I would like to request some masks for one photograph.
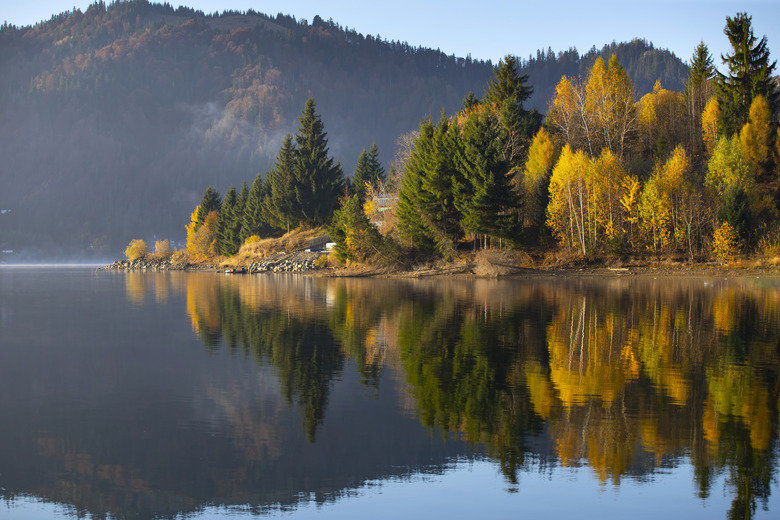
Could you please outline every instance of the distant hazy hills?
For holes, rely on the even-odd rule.
[[[297,119],[307,98],[313,96],[327,130],[332,154],[341,161],[345,173],[351,174],[360,151],[377,142],[383,162],[392,161],[396,137],[417,127],[422,117],[457,111],[469,90],[480,96],[492,72],[492,64],[365,36],[316,17],[311,23],[284,16],[271,17],[253,12],[207,16],[200,12],[137,0],[112,4],[95,3],[85,12],[64,13],[34,27],[3,26],[0,30],[0,209],[12,211],[0,215],[0,248],[54,255],[56,247],[69,254],[113,255],[132,238],[182,238],[188,217],[207,185],[223,191],[269,169],[284,135],[297,130]],[[574,50],[556,54],[548,50],[523,60],[535,92],[530,104],[543,112],[561,75],[584,74],[597,55],[615,53],[637,85],[638,96],[650,90],[659,77],[666,88],[680,89],[688,69],[676,56],[637,39],[580,55]]]

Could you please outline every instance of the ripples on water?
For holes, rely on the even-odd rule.
[[[211,273],[115,273],[79,269],[62,272],[2,268],[0,274],[0,492],[7,503],[0,516],[46,518],[53,516],[133,517],[289,515],[397,517],[401,516],[504,517],[538,513],[554,518],[630,515],[637,517],[747,517],[776,514],[777,488],[780,285],[777,279],[653,279],[639,278],[508,280],[333,280],[296,276],[227,276]]]

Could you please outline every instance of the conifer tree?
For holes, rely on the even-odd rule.
[[[528,81],[528,74],[518,74],[519,63],[515,57],[508,55],[494,68],[494,77],[489,82],[483,98],[482,105],[491,106],[500,114],[502,123],[509,132],[508,138],[504,144],[505,148],[504,153],[513,161],[519,161],[527,144],[542,124],[542,116],[534,109],[530,111],[526,110],[523,105],[533,93],[533,87],[527,85]],[[473,103],[473,99],[467,98],[463,103]]]
[[[264,182],[261,175],[257,174],[248,193],[243,214],[241,232],[242,241],[253,235],[260,235],[264,224],[263,206],[262,208]]]
[[[701,116],[707,102],[715,94],[715,86],[713,80],[716,71],[713,63],[713,59],[706,44],[702,41],[697,46],[691,59],[689,74],[685,86],[685,97],[688,110],[689,130],[689,139],[690,149],[696,151],[698,156],[702,150],[703,144],[700,138]]]
[[[225,193],[219,212],[219,218],[217,228],[217,235],[218,247],[220,254],[227,256],[231,256],[237,252],[237,247],[234,251],[233,242],[233,217],[238,197],[235,187],[231,185]]]
[[[511,188],[509,176],[511,167],[508,160],[502,153],[502,144],[506,138],[505,133],[492,112],[472,112],[464,124],[457,142],[456,155],[456,166],[460,175],[455,176],[454,203],[461,216],[460,224],[465,232],[474,234],[474,246],[481,234],[487,247],[487,237],[514,239],[519,235],[519,220],[517,216],[519,205],[519,195]]]
[[[745,13],[738,13],[734,18],[728,17],[724,31],[732,47],[733,53],[721,57],[728,70],[727,74],[717,73],[717,92],[721,107],[721,125],[727,137],[739,132],[746,122],[753,99],[758,95],[763,95],[769,105],[771,114],[777,114],[780,107],[780,98],[772,77],[777,61],[769,62],[769,51],[765,35],[759,40],[754,36],[751,24],[753,19]]]
[[[361,205],[365,200],[367,184],[375,185],[385,180],[385,173],[378,157],[379,153],[377,145],[374,142],[368,152],[364,149],[359,156],[352,182],[352,192],[358,195]]]
[[[195,230],[197,230],[204,221],[207,215],[213,211],[219,212],[221,205],[220,195],[213,187],[209,186],[204,192],[201,201],[198,206],[196,216],[196,223]]]
[[[379,159],[379,150],[377,144],[373,143],[368,152],[368,165],[369,177],[372,183],[384,182],[386,179],[386,175]]]
[[[295,171],[295,187],[296,199],[302,214],[302,224],[315,226],[327,223],[339,203],[338,198],[344,186],[343,174],[340,166],[328,154],[328,141],[320,116],[316,113],[314,100],[309,97],[299,121],[300,125],[296,136]]]
[[[242,181],[241,189],[238,193],[235,209],[232,217],[233,233],[233,240],[237,251],[249,235],[244,235],[243,230],[244,212],[245,212],[249,194],[249,190],[246,181]]]
[[[404,178],[399,194],[397,214],[400,236],[409,241],[414,248],[438,253],[446,258],[450,258],[454,254],[455,246],[462,233],[460,214],[454,204],[453,180],[457,173],[453,162],[454,152],[451,128],[444,113],[436,128],[428,118],[421,123],[420,133],[415,141],[414,150],[407,164]]]
[[[288,232],[293,228],[300,224],[303,218],[303,210],[299,205],[296,198],[296,186],[295,157],[296,151],[292,136],[287,134],[278,153],[273,169],[269,173],[267,179],[267,194],[264,204],[270,223],[274,226]]]
[[[358,159],[351,185],[351,190],[353,194],[357,195],[360,202],[364,201],[366,190],[366,183],[371,181],[368,168],[368,154],[364,148],[358,158]]]

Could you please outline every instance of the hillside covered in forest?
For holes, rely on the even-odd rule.
[[[285,135],[294,131],[307,98],[315,99],[327,132],[330,151],[350,176],[361,151],[377,143],[381,162],[390,165],[398,136],[418,128],[422,117],[457,112],[469,91],[481,96],[494,71],[492,63],[445,55],[439,51],[363,35],[317,16],[309,22],[282,15],[271,16],[251,11],[209,15],[190,9],[135,0],[114,3],[96,2],[85,11],[65,12],[32,27],[0,27],[0,211],[0,249],[51,257],[59,251],[71,256],[88,253],[104,257],[117,253],[133,236],[183,238],[186,219],[201,197],[204,186],[213,185],[220,191],[269,171]],[[534,91],[526,106],[544,113],[561,76],[583,74],[599,56],[616,55],[635,82],[637,98],[650,91],[658,78],[666,88],[681,90],[688,67],[674,55],[640,39],[579,54],[574,48],[564,52],[540,51],[518,60]]]

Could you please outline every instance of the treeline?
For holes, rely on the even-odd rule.
[[[339,237],[346,246],[343,258],[367,260],[382,242],[393,242],[414,251],[450,259],[465,242],[477,247],[552,245],[584,255],[645,254],[680,256],[702,260],[714,256],[723,262],[754,252],[772,258],[780,256],[780,142],[778,138],[778,92],[765,38],[754,37],[749,15],[742,13],[727,19],[726,31],[733,51],[724,57],[725,74],[718,74],[704,42],[696,48],[683,92],[669,91],[658,81],[652,91],[635,102],[633,82],[614,54],[607,62],[599,56],[585,77],[561,77],[544,121],[522,106],[531,91],[514,58],[508,57],[498,65],[481,101],[469,95],[462,110],[450,118],[443,115],[437,124],[423,120],[399,181],[394,226],[383,236],[373,231],[359,204],[344,203],[334,225],[344,228]]]
[[[343,194],[349,192],[362,193],[367,187],[385,181],[385,172],[379,160],[379,152],[376,144],[361,152],[351,182],[345,178],[341,165],[330,156],[327,136],[320,116],[316,111],[314,100],[310,98],[304,108],[296,135],[287,134],[277,155],[274,166],[265,176],[257,174],[250,189],[244,181],[239,192],[231,185],[222,198],[216,189],[209,186],[191,216],[191,221],[187,227],[187,252],[190,260],[209,261],[219,255],[231,256],[237,253],[241,245],[271,236],[278,236],[293,229],[321,227],[329,224]]]

